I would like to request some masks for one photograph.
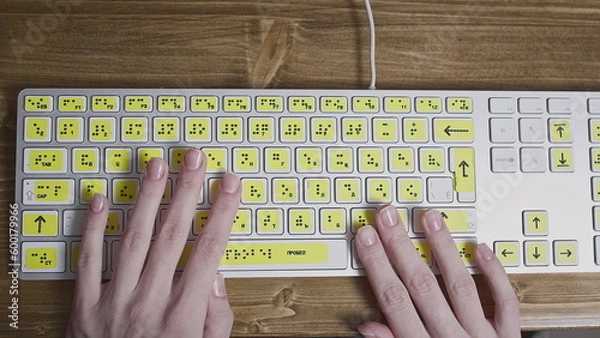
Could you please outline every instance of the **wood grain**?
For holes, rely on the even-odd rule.
[[[366,88],[369,82],[368,61],[368,28],[362,0],[331,1],[323,0],[287,1],[90,1],[86,0],[54,1],[7,0],[0,2],[0,200],[4,207],[13,200],[16,97],[21,88],[50,87],[293,88]],[[599,1],[535,0],[468,0],[376,1],[373,5],[378,34],[377,43],[378,88],[411,89],[565,90],[600,91],[600,5]],[[233,279],[226,281],[235,316],[234,334],[240,336],[353,336],[359,323],[367,319],[382,319],[365,278],[274,278],[270,279]],[[600,327],[600,274],[562,274],[558,275],[513,275],[511,279],[521,302],[523,329]],[[24,282],[20,283],[20,331],[12,331],[2,324],[0,336],[62,336],[68,319],[73,283],[69,281]],[[10,282],[5,264],[0,267],[0,316],[6,319],[8,296],[5,291]],[[484,282],[477,277],[486,313],[492,313],[492,301]],[[0,262],[7,262],[7,233],[0,232]],[[1,207],[0,219],[8,219],[8,208]]]

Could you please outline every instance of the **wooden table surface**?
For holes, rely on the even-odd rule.
[[[369,80],[368,57],[368,28],[362,0],[333,1],[321,0],[286,1],[280,0],[247,1],[117,1],[65,0],[57,1],[5,0],[0,3],[0,163],[1,219],[8,219],[8,204],[14,200],[14,162],[17,94],[23,88],[40,87],[307,88],[367,88]],[[395,89],[577,90],[582,91],[600,91],[600,2],[591,0],[578,1],[556,0],[423,0],[419,1],[373,0],[373,7],[377,28],[378,88]],[[240,336],[353,335],[359,323],[369,318],[381,318],[365,278],[227,279],[227,286],[236,318],[233,333]],[[511,279],[521,302],[522,329],[600,327],[600,274],[512,275]],[[62,336],[68,319],[73,285],[72,281],[19,282],[20,330],[9,330],[6,324],[9,280],[6,263],[0,266],[0,312],[1,336]],[[0,262],[7,262],[7,231],[3,226],[0,235]],[[491,300],[485,284],[477,277],[486,311],[491,311]]]

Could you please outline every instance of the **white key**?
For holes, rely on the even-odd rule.
[[[451,178],[447,177],[436,177],[432,178],[427,178],[427,198],[430,203],[448,203],[452,202],[453,198],[453,183]]]
[[[588,100],[588,109],[589,113],[594,114],[600,114],[600,98],[591,98],[589,99]]]
[[[65,210],[63,213],[63,231],[65,236],[81,236],[83,231],[83,227],[85,223],[86,217],[86,209],[81,209],[79,210]]]
[[[490,125],[491,141],[494,143],[515,143],[517,136],[517,131],[515,122],[513,119],[503,118],[491,118],[490,121]]]
[[[595,236],[595,250],[596,254],[595,261],[596,265],[600,265],[600,236]]]
[[[549,98],[548,101],[548,112],[552,114],[570,114],[573,112],[572,107],[571,99],[567,98]]]
[[[515,148],[501,148],[495,147],[491,149],[491,168],[493,172],[502,173],[513,173],[517,171],[518,167],[518,163],[517,152]]]
[[[508,114],[515,112],[515,103],[513,98],[493,97],[489,99],[489,108],[491,113]]]
[[[519,128],[520,138],[521,142],[526,143],[543,143],[546,137],[545,125],[543,119],[525,118],[519,119]]]
[[[540,98],[519,98],[518,103],[519,108],[519,112],[525,114],[540,114],[544,112],[544,105],[545,107],[544,101]]]
[[[524,172],[545,172],[547,160],[546,159],[546,153],[543,148],[521,148],[521,170]]]

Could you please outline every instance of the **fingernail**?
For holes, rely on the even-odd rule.
[[[376,338],[376,335],[370,332],[366,331],[362,331],[360,325],[357,329],[362,336],[366,338]]]
[[[148,178],[152,180],[157,180],[161,178],[164,172],[164,167],[163,162],[161,159],[157,158],[151,158],[147,166],[145,171]]]
[[[479,253],[482,258],[487,261],[489,261],[493,259],[494,254],[486,243],[480,243],[478,246]]]
[[[438,211],[433,209],[431,209],[426,211],[424,215],[425,221],[425,226],[429,228],[430,231],[439,231],[442,227],[442,222],[443,222]]]
[[[398,213],[394,207],[390,205],[387,206],[380,210],[380,217],[381,221],[385,226],[390,227],[397,225],[398,221]]]
[[[239,179],[235,174],[229,173],[224,176],[224,177],[222,181],[221,186],[224,191],[228,193],[233,193],[237,191],[240,183]]]
[[[90,204],[90,209],[94,212],[98,212],[102,210],[104,202],[104,197],[102,194],[96,193],[93,196],[93,197]]]
[[[361,228],[360,228],[357,234],[358,237],[361,243],[366,246],[370,246],[374,245],[376,240],[375,238],[376,234],[374,229],[370,226],[365,226]]]
[[[213,295],[222,298],[227,296],[227,294],[223,275],[219,274],[217,274],[213,283],[212,291]]]
[[[194,170],[198,169],[202,164],[203,159],[204,157],[202,151],[196,148],[191,148],[186,152],[184,161],[185,167],[189,169]]]

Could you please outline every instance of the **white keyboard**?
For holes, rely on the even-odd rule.
[[[16,200],[19,210],[20,267],[22,279],[74,279],[86,207],[96,191],[107,195],[111,204],[104,245],[104,278],[109,278],[146,163],[152,157],[162,157],[170,163],[171,170],[155,226],[159,227],[170,198],[184,152],[191,146],[203,149],[209,161],[206,181],[179,268],[183,269],[193,241],[201,230],[212,203],[212,192],[225,172],[235,172],[242,178],[243,198],[220,269],[228,277],[305,276],[354,276],[364,274],[353,247],[353,235],[360,226],[373,223],[374,210],[381,204],[394,203],[424,261],[437,271],[436,263],[419,223],[419,213],[429,207],[441,210],[465,264],[475,273],[473,251],[477,242],[487,242],[510,273],[600,272],[600,93],[570,92],[398,91],[380,90],[134,89],[26,89],[19,94],[16,169]]]

